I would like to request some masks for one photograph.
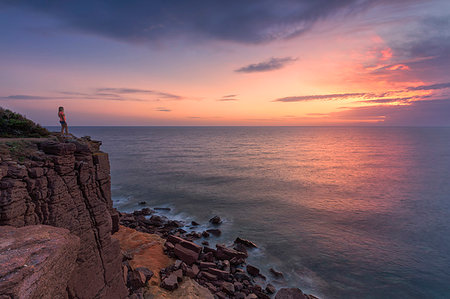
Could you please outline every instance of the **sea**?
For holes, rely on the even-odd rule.
[[[169,207],[171,211],[159,211],[166,216],[188,222],[194,220],[202,224],[198,230],[209,228],[208,220],[216,214],[223,219],[221,237],[209,237],[210,244],[221,243],[231,244],[237,236],[256,242],[258,248],[250,251],[249,263],[258,267],[271,283],[277,287],[298,287],[321,298],[450,298],[450,128],[420,127],[69,127],[71,133],[103,141],[102,150],[109,153],[112,181],[112,195],[115,207],[121,211],[129,212],[145,207],[138,203],[145,201],[149,207]],[[268,271],[271,267],[284,273],[284,279],[274,279]]]

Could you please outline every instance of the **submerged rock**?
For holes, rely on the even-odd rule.
[[[217,216],[212,217],[209,221],[211,223],[215,225],[218,225],[222,223],[221,219],[220,217],[216,215]]]

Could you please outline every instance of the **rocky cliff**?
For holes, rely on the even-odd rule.
[[[58,141],[55,137],[46,139],[26,140],[4,140],[0,146],[0,225],[2,225],[2,248],[9,247],[3,236],[21,227],[32,226],[22,232],[35,230],[37,225],[42,224],[67,229],[70,234],[79,240],[79,248],[76,252],[76,258],[73,270],[68,266],[66,270],[69,274],[61,296],[68,298],[125,298],[128,294],[123,278],[119,242],[111,238],[111,234],[118,229],[118,216],[112,205],[110,190],[110,173],[108,155],[99,150],[100,143],[88,140],[72,138]],[[5,273],[1,272],[0,283],[0,294],[12,298],[20,298],[14,288],[8,288],[10,280],[18,268],[13,267],[10,272]],[[56,298],[48,294],[42,298]],[[72,252],[77,247],[73,243]]]

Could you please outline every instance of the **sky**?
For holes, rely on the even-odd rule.
[[[450,1],[446,0],[328,0],[238,0],[144,1],[86,0],[70,1],[48,0],[23,1],[19,0],[0,0],[0,106],[21,113],[43,125],[58,125],[57,108],[64,105],[68,125],[143,125],[170,126],[241,125],[246,126],[341,125],[450,126]]]

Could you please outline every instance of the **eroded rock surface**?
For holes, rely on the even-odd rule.
[[[76,236],[72,234],[66,229],[43,225],[35,225],[18,228],[10,226],[0,226],[0,290],[1,298],[67,298],[66,286],[76,265],[75,261],[77,257],[80,246],[80,239]]]
[[[118,228],[118,214],[112,207],[110,188],[110,171],[108,155],[99,151],[99,143],[75,138],[61,142],[54,140],[36,142],[33,148],[27,145],[27,155],[18,161],[2,154],[0,161],[0,225],[19,227],[42,224],[65,228],[81,239],[75,267],[67,285],[67,295],[71,298],[126,298],[127,291],[123,278],[121,266],[121,256],[118,241],[111,239],[111,233]]]

